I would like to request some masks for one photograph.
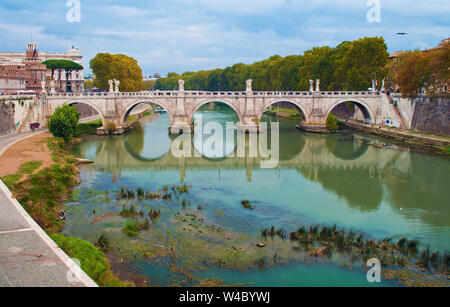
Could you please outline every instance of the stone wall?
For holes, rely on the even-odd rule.
[[[4,135],[8,134],[13,133],[16,131],[16,127],[14,121],[14,113],[13,108],[11,104],[5,104],[0,102],[0,135]]]
[[[411,129],[415,131],[440,135],[450,136],[450,98],[420,98],[414,100],[415,106]]]
[[[79,103],[78,103],[74,105],[80,114],[80,118],[84,118],[91,117],[99,114],[98,113],[94,108],[93,108],[88,105]]]
[[[338,118],[341,119],[351,119],[354,117],[355,111],[355,105],[351,103],[342,103],[335,107],[331,112],[334,115]]]

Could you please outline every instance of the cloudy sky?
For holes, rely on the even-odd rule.
[[[239,62],[251,63],[276,54],[282,55],[299,54],[314,46],[334,46],[345,40],[352,40],[367,36],[382,36],[386,39],[390,52],[408,49],[435,47],[442,39],[450,37],[450,2],[446,0],[381,0],[381,23],[369,23],[367,19],[368,0],[155,0],[142,1],[134,0],[123,1],[113,0],[81,0],[81,21],[72,23],[67,21],[68,0],[0,0],[0,51],[23,51],[32,34],[33,40],[38,42],[40,51],[66,51],[72,44],[83,52],[86,67],[93,56],[99,52],[124,53],[137,59],[145,74],[158,72],[164,75],[170,71],[180,72],[225,67]],[[396,32],[407,32],[408,36],[397,36]]]

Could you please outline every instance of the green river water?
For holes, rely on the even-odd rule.
[[[228,285],[243,284],[254,286],[370,286],[361,265],[351,269],[339,267],[339,258],[328,261],[306,261],[291,255],[289,249],[283,246],[291,243],[279,240],[265,250],[256,250],[248,245],[260,242],[260,230],[272,226],[291,231],[302,225],[336,225],[363,233],[366,237],[379,240],[387,237],[415,239],[435,250],[448,251],[450,247],[449,185],[450,181],[450,161],[446,158],[411,152],[407,149],[388,144],[383,140],[357,134],[315,135],[301,132],[295,128],[295,121],[279,120],[280,163],[275,169],[261,168],[261,157],[225,158],[210,157],[188,158],[175,158],[169,149],[176,138],[168,135],[169,119],[167,115],[155,115],[153,121],[143,120],[137,123],[133,131],[123,136],[100,138],[82,143],[74,149],[76,155],[93,160],[94,164],[79,168],[81,183],[75,190],[73,199],[66,203],[68,210],[64,233],[94,242],[104,231],[121,252],[116,252],[129,270],[148,278],[150,284],[168,286],[176,284],[193,285],[196,279],[218,278]],[[187,193],[168,201],[160,200],[130,201],[140,210],[160,209],[162,215],[149,229],[131,238],[121,232],[125,218],[111,215],[93,223],[99,215],[121,212],[124,200],[116,200],[115,192],[122,188],[135,189],[139,187],[155,192],[167,186],[184,184],[192,186]],[[196,121],[202,116],[203,123],[236,121],[236,117],[231,110],[221,108],[205,109],[196,113]],[[231,259],[237,263],[235,268],[206,260]],[[267,264],[252,266],[254,256],[244,252],[257,253],[256,259],[264,258]],[[190,276],[186,281],[185,273],[170,268],[169,262],[189,272]],[[243,199],[250,201],[255,210],[245,209],[240,205]],[[208,233],[211,225],[222,228],[220,233]],[[271,255],[280,255],[280,262],[270,261]],[[195,221],[190,221],[189,213],[196,213]],[[394,282],[383,281],[380,285],[395,285]],[[264,117],[265,121],[275,121],[270,117]],[[193,147],[198,148],[198,137]],[[170,248],[175,254],[165,252]],[[181,206],[183,199],[188,205]]]

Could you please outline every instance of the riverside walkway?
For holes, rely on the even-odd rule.
[[[18,202],[13,198],[11,193],[0,179],[0,287],[93,287],[97,286],[48,236],[26,212]],[[41,131],[29,132],[0,137],[0,157],[8,147],[21,140],[41,133],[46,130],[42,129]]]

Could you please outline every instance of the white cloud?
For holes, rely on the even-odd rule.
[[[135,7],[114,5],[105,8],[107,12],[108,13],[112,14],[114,16],[123,18],[136,17],[140,17],[146,15],[147,13],[146,11]]]

